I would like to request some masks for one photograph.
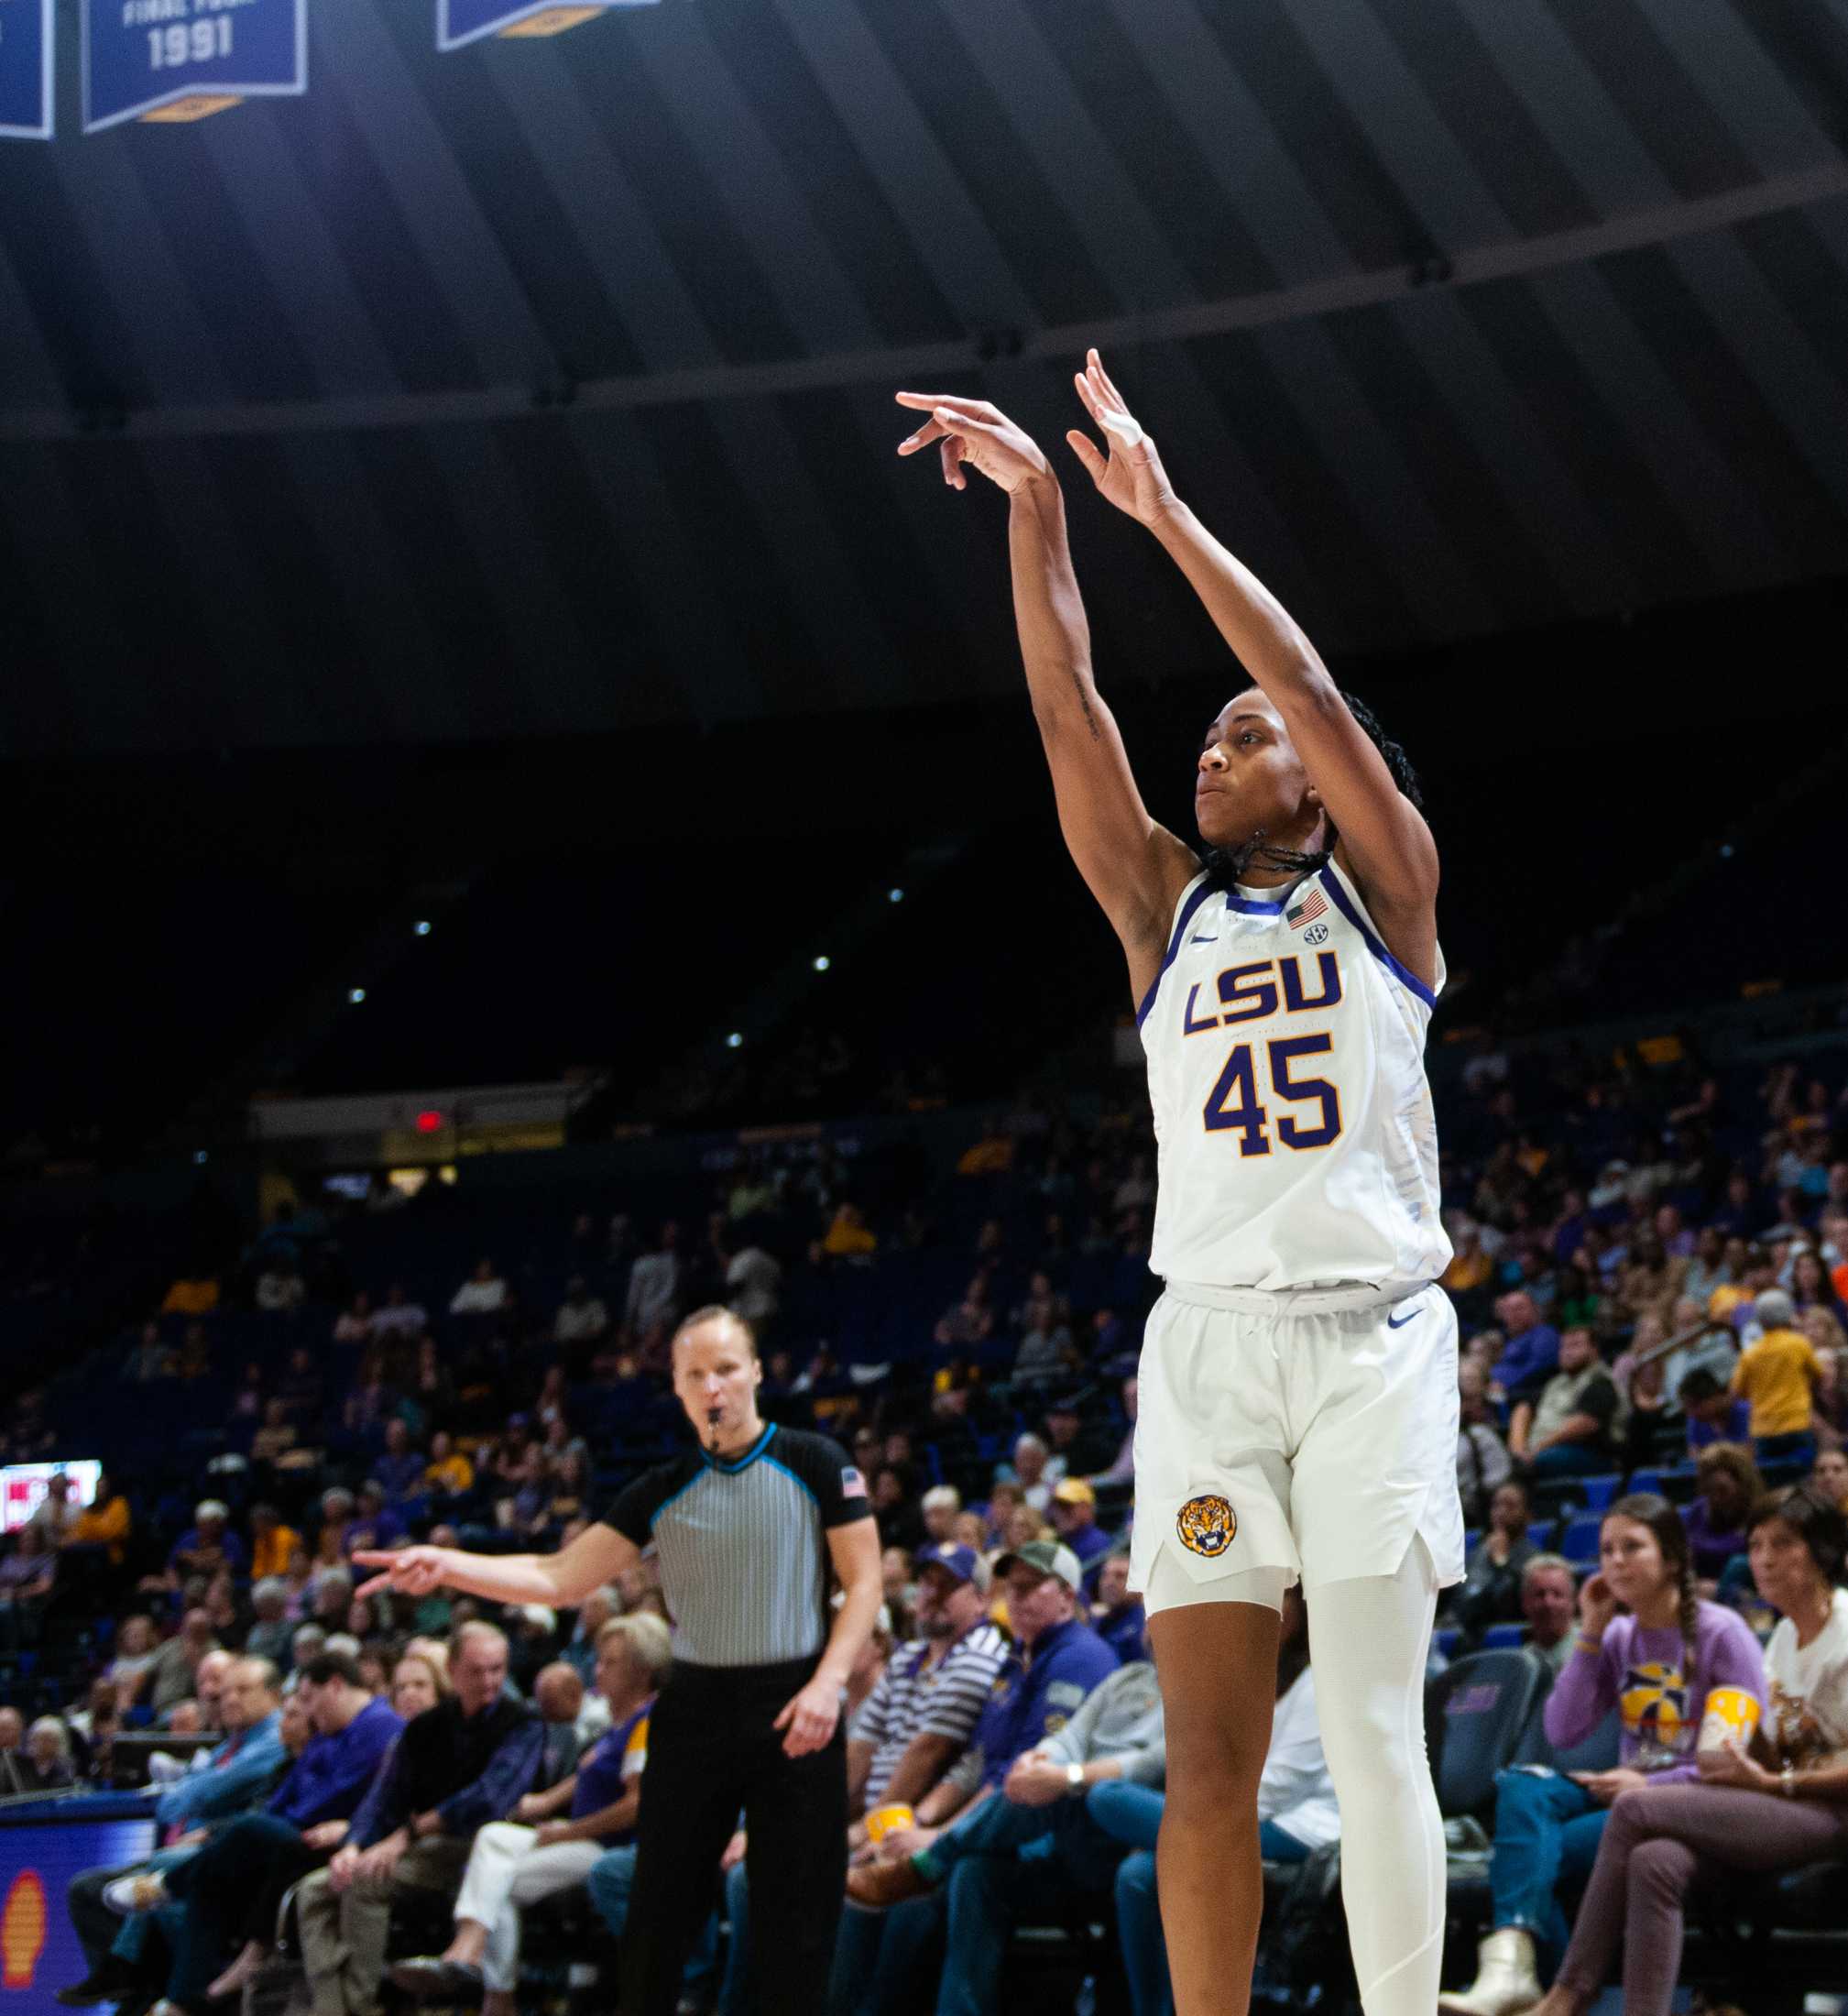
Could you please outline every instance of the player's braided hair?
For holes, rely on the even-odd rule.
[[[1262,827],[1239,847],[1211,849],[1205,859],[1211,886],[1227,887],[1239,882],[1252,865],[1279,870],[1299,877],[1314,872],[1329,860],[1333,848],[1308,852],[1281,847],[1268,841]],[[1416,807],[1422,809],[1424,801],[1417,774],[1402,745],[1387,736],[1372,709],[1352,693],[1340,688],[1340,696],[1358,725],[1380,752],[1397,788]]]

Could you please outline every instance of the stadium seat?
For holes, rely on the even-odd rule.
[[[1492,1625],[1484,1632],[1482,1649],[1485,1650],[1518,1649],[1525,1643],[1526,1627],[1524,1623],[1504,1622]]]
[[[1481,1650],[1458,1660],[1426,1689],[1426,1727],[1440,1809],[1447,1818],[1469,1815],[1484,1822],[1493,1810],[1496,1774],[1513,1759],[1536,1703],[1551,1682],[1542,1664],[1516,1649]]]
[[[1663,1473],[1655,1468],[1639,1468],[1632,1474],[1628,1481],[1627,1490],[1630,1495],[1649,1493],[1659,1494],[1663,1493]]]
[[[1607,1508],[1621,1490],[1623,1480],[1618,1474],[1577,1479],[1577,1485],[1583,1505],[1589,1512],[1602,1513]]]
[[[1594,1565],[1599,1559],[1602,1520],[1595,1516],[1573,1519],[1567,1527],[1560,1541],[1559,1550],[1576,1569]]]

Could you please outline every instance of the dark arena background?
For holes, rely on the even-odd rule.
[[[1535,2006],[1561,1944],[1521,1932],[1538,1977],[1496,1972],[1511,1850],[1496,1831],[1508,1767],[1607,1771],[1689,1716],[1679,1673],[1629,1673],[1613,1719],[1575,1748],[1547,1729],[1602,1520],[1625,1492],[1679,1507],[1701,1594],[1762,1643],[1779,1627],[1751,1536],[1760,1497],[1811,1480],[1813,1517],[1848,1506],[1848,4],[1844,0],[0,0],[0,2011],[375,2016],[411,2005],[644,2010],[623,1998],[626,1832],[430,1978],[400,1963],[444,1953],[464,1850],[482,1820],[575,1824],[669,1610],[652,1552],[578,1606],[360,1593],[352,1554],[410,1542],[547,1556],[653,1464],[693,1455],[671,1378],[678,1319],[727,1302],[754,1324],[763,1420],[847,1450],[881,1547],[884,1608],[847,1689],[861,1884],[935,1835],[982,1775],[1031,1812],[1042,1744],[1162,1791],[1162,1723],[1123,1571],[1155,1140],[1122,952],[1065,851],[1014,631],[1006,504],[900,457],[905,388],[992,400],[1044,446],[1064,487],[1095,664],[1151,812],[1188,840],[1201,735],[1246,681],[1186,580],[1091,488],[1071,381],[1095,345],[1181,493],[1286,607],[1416,764],[1442,862],[1438,930],[1449,970],[1428,1033],[1460,1325],[1467,1577],[1440,1600],[1426,1701],[1449,1911],[1442,1980],[1478,2016]],[[1160,2011],[1168,2003],[1147,1843],[1111,1838],[1092,1801],[1049,1806],[1040,1846],[974,1853],[885,1915],[848,1902],[828,2015]],[[392,1890],[382,1980],[307,1971],[295,1916],[231,1909],[211,1841],[339,1754],[349,1780],[304,1871],[383,1796],[349,1761],[361,1693],[470,1715],[471,1617],[507,1633],[508,1685],[544,1727],[518,1782],[438,1830],[457,1850],[445,1890]],[[1821,1850],[1707,1855],[1671,1910],[1675,2004],[1773,2016],[1848,2008],[1848,1596],[1805,1769],[1782,1784],[1761,1730],[1765,1806],[1841,1816]],[[1335,1810],[1312,1709],[1259,1811],[1328,1824],[1280,1860],[1269,1833],[1253,2008],[1354,2011]],[[787,1929],[751,1908],[734,1843],[679,1994],[697,2016],[782,2006],[760,1989]],[[1091,1717],[1018,1605],[1019,1549],[1070,1550],[1066,1649],[1096,1633],[1115,1690]],[[946,1604],[993,1656],[909,1797],[880,1802],[928,1704]],[[82,1873],[162,1868],[161,1910]],[[1567,1854],[1549,1907],[1569,1925],[1591,1868]],[[1559,1331],[1591,1338],[1591,1372],[1559,1372]],[[1766,1403],[1755,1354],[1802,1368]]]

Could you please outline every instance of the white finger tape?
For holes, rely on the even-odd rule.
[[[1145,437],[1140,425],[1130,414],[1100,409],[1098,415],[1099,424],[1115,439],[1127,448],[1140,444]]]

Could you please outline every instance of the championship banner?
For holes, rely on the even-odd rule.
[[[159,123],[183,123],[209,116],[251,96],[296,95],[305,92],[307,76],[307,0],[82,0],[83,125],[87,134],[135,118]]]
[[[492,34],[514,38],[557,35],[617,6],[655,5],[659,0],[437,0],[437,42],[439,49],[446,52]]]
[[[53,131],[53,0],[0,0],[0,137],[50,138]]]

